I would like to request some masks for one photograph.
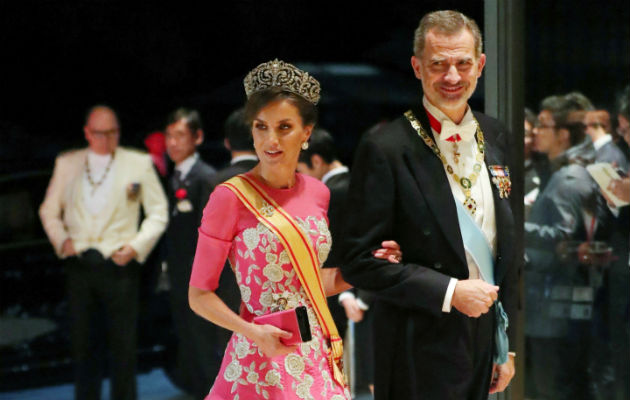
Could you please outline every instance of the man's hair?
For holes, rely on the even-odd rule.
[[[525,106],[524,113],[524,120],[527,121],[533,128],[536,124],[537,120],[536,114],[530,109],[526,107]]]
[[[473,36],[475,49],[475,57],[479,58],[482,53],[483,44],[481,31],[474,20],[457,11],[446,10],[436,11],[424,15],[420,21],[419,25],[414,34],[413,52],[416,57],[421,57],[426,41],[426,36],[430,30],[434,30],[438,33],[448,35],[458,34],[464,28],[468,29]]]
[[[557,130],[561,129],[565,129],[569,132],[569,136],[570,148],[579,144],[584,140],[585,136],[585,127],[583,123],[579,122],[569,122],[567,121],[555,126]]]
[[[170,125],[179,121],[183,120],[193,136],[197,136],[197,131],[203,129],[199,112],[195,110],[184,108],[183,107],[175,110],[168,115],[166,121],[166,126]]]
[[[572,92],[564,95],[555,95],[549,96],[543,99],[540,104],[540,110],[547,110],[552,114],[556,127],[575,121],[575,119],[570,117],[570,113],[582,112],[592,110],[593,106],[590,100],[582,94],[578,92]]]
[[[117,123],[119,124],[117,112],[110,106],[104,103],[99,103],[89,107],[85,113],[84,118],[84,125],[86,125],[87,126],[89,118],[93,112],[99,109],[104,109],[109,111],[113,114],[116,119]]]
[[[244,108],[239,108],[231,113],[226,120],[223,128],[225,137],[229,143],[231,151],[254,151],[253,140],[251,132],[251,126],[245,122]]]
[[[320,128],[314,128],[309,140],[309,146],[307,150],[302,150],[300,153],[299,161],[307,164],[309,168],[312,168],[311,157],[316,154],[320,156],[328,164],[329,164],[337,160],[337,152],[333,137],[328,131]]]

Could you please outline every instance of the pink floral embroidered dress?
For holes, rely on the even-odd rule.
[[[199,231],[199,239],[190,284],[195,287],[206,290],[216,290],[225,259],[229,258],[241,292],[241,317],[250,322],[255,316],[267,314],[277,307],[279,302],[288,302],[289,309],[303,304],[307,308],[313,340],[299,345],[296,352],[272,358],[266,357],[254,342],[239,334],[233,334],[225,353],[220,371],[210,392],[206,399],[237,400],[264,399],[314,399],[340,400],[351,399],[348,390],[336,384],[326,357],[328,346],[311,305],[282,245],[271,231],[258,221],[255,217],[228,188],[218,186],[206,206]],[[320,265],[326,260],[331,247],[331,237],[328,229],[326,215],[329,199],[328,189],[316,179],[296,173],[296,183],[291,189],[276,189],[266,186],[249,174],[285,211],[291,215],[309,236],[319,258]]]

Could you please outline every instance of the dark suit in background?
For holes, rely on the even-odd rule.
[[[178,337],[177,364],[175,379],[182,387],[199,398],[203,398],[208,392],[219,370],[224,348],[218,341],[220,328],[198,316],[188,307],[188,289],[192,264],[196,248],[198,229],[203,211],[212,189],[211,179],[216,171],[199,158],[181,181],[173,177],[168,185],[168,193],[170,221],[165,238],[169,278],[171,286],[170,295],[173,322]],[[180,200],[175,196],[179,189],[185,190],[179,192]]]
[[[343,261],[342,244],[342,233],[345,217],[345,207],[350,180],[350,173],[346,171],[334,175],[322,182],[330,189],[330,200],[328,212],[329,228],[333,242],[333,245],[323,268],[331,268],[340,267]],[[334,321],[341,336],[343,337],[347,329],[348,321],[344,308],[339,302],[339,294],[327,298],[329,307]]]
[[[245,173],[254,167],[258,162],[257,158],[254,156],[247,156],[247,158],[237,158],[227,166],[219,171],[211,178],[212,186],[214,188],[219,184],[239,174]]]
[[[375,379],[375,399],[487,399],[492,360],[494,309],[477,319],[466,316],[453,307],[449,314],[441,310],[450,277],[467,280],[469,273],[453,196],[442,162],[421,139],[405,117],[401,117],[364,136],[356,152],[348,200],[345,241],[346,261],[341,264],[344,278],[354,286],[374,292],[377,297],[374,307]],[[513,219],[508,199],[500,198],[497,187],[491,183],[495,208],[497,248],[494,270],[496,285],[500,286],[499,297],[510,319],[510,351],[515,347],[518,274],[513,249],[514,232]],[[474,113],[486,138],[485,165],[507,165],[505,149],[508,134],[497,121],[482,114]],[[371,253],[384,240],[396,240],[402,248],[404,258],[399,265],[374,258]],[[413,111],[426,131],[431,132],[425,109],[418,107]]]

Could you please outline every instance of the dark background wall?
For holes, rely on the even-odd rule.
[[[123,132],[122,143],[140,147],[145,134],[161,128],[165,113],[182,104],[201,109],[208,139],[202,149],[212,163],[221,164],[228,156],[220,150],[221,124],[228,113],[245,100],[240,81],[253,66],[276,57],[292,62],[325,63],[363,63],[377,67],[377,76],[330,77],[323,86],[322,123],[339,138],[347,161],[361,132],[380,120],[398,115],[409,101],[419,100],[420,92],[409,65],[413,32],[422,13],[436,8],[456,8],[475,18],[483,29],[483,1],[435,1],[353,2],[263,1],[199,2],[136,2],[105,0],[63,1],[4,1],[0,6],[0,34],[3,56],[0,64],[2,101],[0,109],[0,172],[52,167],[54,156],[64,148],[83,145],[81,129],[86,108],[96,102],[106,102],[119,110]],[[615,94],[629,82],[629,2],[617,0],[607,2],[558,0],[547,2],[526,2],[526,104],[535,109],[541,98],[552,93],[581,90],[601,106],[612,107]],[[482,104],[483,93],[479,90],[477,103]],[[387,101],[387,95],[401,101]]]

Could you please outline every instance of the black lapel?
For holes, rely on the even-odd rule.
[[[492,173],[488,170],[488,174],[492,190],[495,210],[495,216],[497,244],[497,258],[495,264],[495,283],[498,284],[502,282],[508,267],[504,261],[508,262],[512,260],[512,256],[514,235],[514,222],[508,198],[501,198],[498,187],[492,182]],[[496,128],[481,122],[480,119],[485,122],[485,119],[477,118],[485,138],[485,151],[484,160],[488,169],[494,165],[507,166],[502,153],[496,145],[496,136],[499,132],[494,131]]]
[[[467,265],[466,258],[457,216],[455,201],[442,162],[424,142],[412,126],[408,124],[408,133],[410,137],[410,147],[406,147],[403,155],[418,185],[434,215],[449,242],[464,264]],[[429,121],[423,107],[417,107],[413,109],[414,114],[427,133],[432,136]]]

